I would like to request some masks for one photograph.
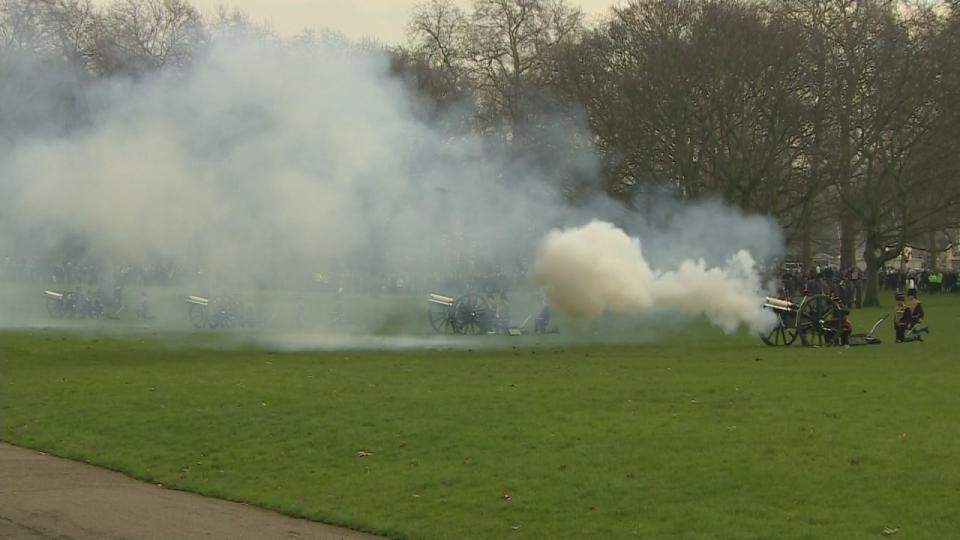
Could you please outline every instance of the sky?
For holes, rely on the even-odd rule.
[[[416,0],[190,0],[192,4],[204,13],[211,13],[220,5],[245,11],[256,22],[267,23],[282,34],[292,35],[306,28],[318,29],[327,28],[337,31],[355,39],[368,38],[390,45],[405,43],[405,27],[413,6],[420,2]],[[621,4],[622,0],[569,0],[570,5],[580,5],[589,17],[602,16],[612,6]],[[462,6],[470,6],[470,0],[457,0]],[[100,0],[103,4],[109,0]]]

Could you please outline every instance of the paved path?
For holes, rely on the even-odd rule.
[[[0,442],[0,540],[148,540],[239,539],[262,540],[277,539],[372,540],[378,537],[291,517],[245,505],[162,488],[134,480],[119,473],[9,445]]]

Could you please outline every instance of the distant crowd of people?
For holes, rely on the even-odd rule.
[[[929,294],[946,293],[960,291],[958,284],[958,272],[954,271],[945,272],[938,270],[931,270],[924,268],[905,271],[898,270],[892,267],[885,267],[878,272],[880,290],[906,290],[909,281],[913,280],[919,292]]]
[[[799,267],[782,269],[779,278],[780,294],[785,297],[796,297],[805,294],[825,294],[838,298],[849,307],[861,307],[865,288],[865,273],[855,266],[843,269],[817,266],[805,272]],[[958,271],[931,271],[927,269],[897,270],[891,267],[885,267],[878,272],[879,290],[902,291],[909,289],[909,284],[914,284],[919,293],[934,294],[960,292],[958,281]]]
[[[26,257],[0,254],[0,281],[40,282],[57,285],[70,285],[74,284],[93,285],[103,283],[105,279],[128,285],[168,285],[189,274],[190,270],[171,263],[160,263],[141,265],[126,264],[114,267],[113,271],[108,272],[103,265],[94,264],[84,259],[52,261]]]
[[[863,272],[859,268],[853,267],[841,270],[829,267],[822,268],[817,266],[806,272],[799,268],[784,269],[779,277],[780,292],[782,296],[789,298],[806,295],[824,294],[838,298],[849,307],[861,307],[863,298],[865,283]]]

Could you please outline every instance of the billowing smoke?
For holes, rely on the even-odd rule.
[[[761,257],[777,253],[780,239],[775,226],[713,203],[667,211],[681,204],[666,198],[657,207],[677,220],[626,211],[623,205],[603,198],[571,208],[558,185],[558,177],[591,183],[598,169],[594,151],[570,133],[588,133],[572,114],[552,128],[541,126],[556,154],[545,160],[515,155],[501,140],[447,128],[391,71],[387,55],[340,43],[286,43],[225,39],[213,43],[184,70],[165,70],[139,79],[113,78],[83,87],[75,94],[33,92],[31,112],[21,108],[22,92],[0,92],[0,110],[23,111],[15,124],[0,122],[0,257],[65,258],[80,243],[84,256],[117,267],[160,260],[179,270],[176,296],[272,288],[306,291],[322,276],[329,291],[347,290],[347,303],[360,294],[375,296],[386,283],[404,283],[403,291],[463,294],[469,280],[452,281],[450,277],[511,273],[521,277],[539,242],[551,228],[584,223],[593,218],[612,219],[659,246],[654,263],[704,256],[709,265],[744,248]],[[669,305],[686,313],[706,313],[722,325],[757,324],[754,276],[748,256],[736,255],[733,266],[710,270],[702,263],[682,264],[673,273],[651,269],[634,241],[611,227],[596,223],[584,229],[588,246],[575,231],[550,235],[535,274],[557,307],[573,314],[591,316],[606,310],[628,312]],[[370,331],[395,318],[379,299],[367,299],[370,318],[359,331]],[[62,87],[65,74],[32,70],[36,87]],[[423,302],[404,305],[401,311],[422,318]],[[0,306],[9,321],[22,307],[6,301]]]
[[[703,259],[685,259],[674,269],[664,271],[652,268],[644,256],[639,239],[630,237],[621,229],[607,222],[594,221],[582,227],[553,231],[545,239],[532,270],[531,279],[544,288],[549,303],[567,315],[588,318],[596,317],[606,312],[621,313],[646,313],[656,309],[677,311],[691,316],[704,315],[714,324],[731,333],[744,324],[755,330],[761,330],[769,324],[769,313],[762,309],[762,287],[755,261],[748,251],[741,250],[732,255],[723,267],[708,267]]]
[[[492,253],[518,255],[527,248],[515,240],[530,224],[558,209],[557,198],[529,167],[504,179],[509,164],[480,137],[456,136],[420,120],[419,105],[399,79],[390,76],[387,56],[341,44],[276,45],[251,40],[216,44],[184,72],[168,71],[138,81],[110,80],[88,91],[89,124],[64,136],[21,139],[0,163],[0,212],[12,224],[9,233],[53,251],[65,236],[81,237],[102,259],[143,260],[155,256],[175,259],[179,266],[215,271],[220,282],[228,276],[238,282],[283,274],[357,274],[357,270],[385,276],[451,268],[465,252],[489,259]]]

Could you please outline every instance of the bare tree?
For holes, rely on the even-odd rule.
[[[258,24],[251,20],[248,14],[239,9],[230,9],[220,4],[207,24],[208,31],[211,35],[210,40],[224,39],[251,38],[272,41],[279,41],[279,37],[273,29],[266,25]]]
[[[92,77],[89,69],[88,56],[93,39],[97,13],[89,0],[1,0],[0,5],[0,100],[6,105],[0,112],[0,129],[4,136],[14,138],[38,132],[61,132],[70,130],[86,121],[87,114],[86,101],[83,89]]]
[[[688,198],[721,197],[738,206],[777,217],[792,230],[804,204],[816,190],[809,189],[802,162],[804,142],[808,134],[805,105],[799,94],[803,84],[800,57],[801,40],[798,32],[780,18],[773,17],[752,4],[736,2],[657,0],[636,0],[614,11],[612,19],[580,46],[571,46],[561,68],[566,87],[585,107],[613,177],[608,180],[608,192],[634,198],[638,192],[667,189]]]
[[[934,36],[938,17],[929,11],[913,14],[898,2],[881,0],[801,0],[783,3],[809,35],[809,77],[814,108],[814,143],[810,147],[810,159],[819,164],[818,171],[829,181],[839,209],[843,260],[851,265],[858,229],[863,235],[863,256],[867,269],[866,305],[877,304],[876,272],[884,263],[897,257],[906,243],[951,225],[953,210],[960,200],[954,156],[937,133],[946,128],[945,122],[942,77],[937,76]]]
[[[575,38],[582,30],[582,12],[568,6],[564,0],[475,0],[471,18],[467,65],[474,83],[479,90],[482,108],[486,113],[486,124],[491,127],[504,117],[508,123],[508,137],[514,140],[518,138],[526,120],[525,99],[548,80],[551,74],[548,69],[550,56],[560,45]]]
[[[467,14],[451,0],[431,0],[428,2],[416,5],[407,26],[408,34],[411,44],[411,51],[431,66],[444,71],[455,73],[462,70],[465,57],[465,40],[468,30]]]
[[[184,66],[190,61],[194,53],[207,40],[206,31],[199,13],[188,3],[183,0],[116,0],[106,10],[103,17],[103,28],[99,34],[101,41],[98,46],[99,64],[105,72],[124,72],[139,73],[166,66]]]
[[[452,0],[432,0],[415,6],[407,26],[410,48],[395,51],[394,58],[398,61],[394,71],[408,75],[414,79],[419,90],[426,95],[442,110],[463,100],[471,85],[467,78],[465,69],[467,39],[469,32],[467,16]]]

